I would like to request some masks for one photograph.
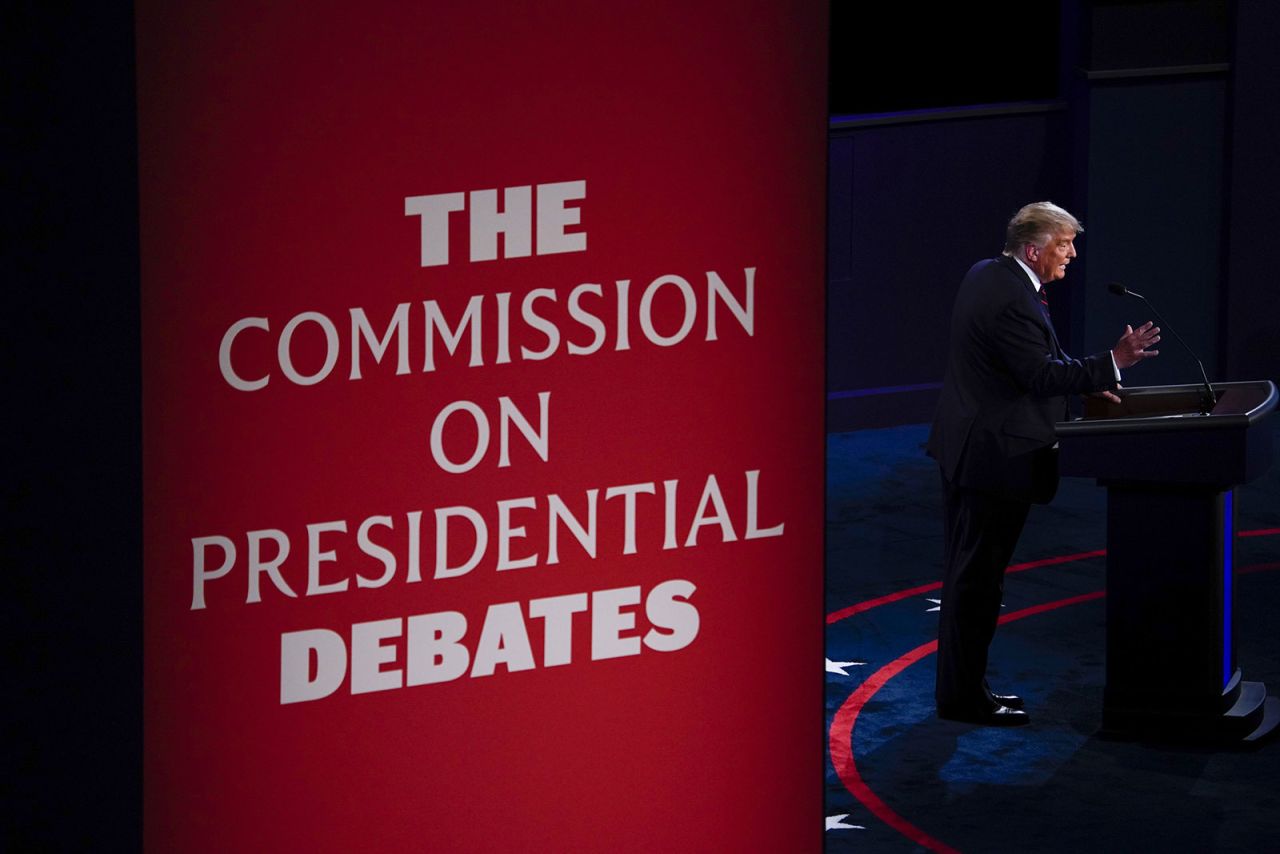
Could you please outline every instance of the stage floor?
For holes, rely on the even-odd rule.
[[[991,652],[990,681],[996,691],[1024,695],[1032,725],[998,730],[940,721],[934,717],[933,688],[942,538],[941,492],[936,465],[923,454],[927,425],[830,434],[827,441],[826,648],[826,848],[830,851],[1263,851],[1280,847],[1280,737],[1249,750],[1108,741],[1099,738],[1104,678],[1105,494],[1092,480],[1065,477],[1053,505],[1033,508],[1007,576],[1002,622]],[[1280,695],[1280,637],[1272,626],[1280,607],[1280,467],[1277,463],[1265,477],[1236,491],[1238,661],[1246,680],[1265,682],[1271,696]]]

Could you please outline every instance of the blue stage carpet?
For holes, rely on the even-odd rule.
[[[941,548],[941,497],[936,466],[922,452],[926,425],[829,435],[827,448],[826,719],[829,736],[826,785],[827,851],[919,851],[1280,851],[1280,737],[1251,750],[1117,742],[1098,739],[1104,679],[1105,495],[1091,480],[1065,478],[1053,505],[1033,508],[1006,582],[1004,619],[992,648],[990,682],[996,691],[1023,694],[1033,723],[1018,729],[991,729],[939,721],[934,717],[933,688]],[[1261,480],[1236,490],[1239,663],[1247,680],[1265,682],[1271,695],[1280,695],[1280,635],[1273,626],[1280,603],[1280,467],[1279,463]]]

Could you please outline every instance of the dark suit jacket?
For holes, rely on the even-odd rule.
[[[1057,486],[1054,423],[1065,418],[1067,395],[1109,389],[1116,385],[1112,361],[1107,351],[1076,361],[1062,352],[1027,274],[1011,257],[1001,256],[976,263],[963,278],[954,305],[945,378],[926,452],[939,462],[943,475],[954,485],[980,490],[1013,500],[1048,501]]]

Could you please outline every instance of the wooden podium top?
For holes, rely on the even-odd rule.
[[[1270,467],[1272,456],[1272,430],[1265,421],[1278,404],[1277,388],[1270,380],[1213,384],[1217,403],[1208,414],[1200,412],[1204,386],[1199,384],[1118,389],[1120,404],[1097,398],[1087,398],[1085,418],[1055,425],[1060,445],[1059,467],[1062,474],[1093,477],[1105,482],[1174,485],[1194,485],[1223,489],[1255,479]]]
[[[1084,418],[1055,425],[1059,437],[1104,433],[1119,433],[1249,426],[1263,419],[1275,409],[1280,396],[1271,380],[1216,383],[1213,388],[1218,400],[1210,413],[1204,415],[1200,410],[1205,386],[1198,384],[1120,388],[1115,392],[1121,399],[1119,405],[1101,397],[1086,397]]]

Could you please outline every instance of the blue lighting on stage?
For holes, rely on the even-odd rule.
[[[942,385],[939,381],[930,383],[913,384],[830,392],[826,395],[828,400],[833,400],[873,396],[898,393],[940,389]]]
[[[1224,494],[1223,545],[1223,686],[1225,690],[1233,673],[1232,663],[1233,653],[1232,643],[1233,563],[1234,526],[1233,503],[1234,491],[1228,491]]]

